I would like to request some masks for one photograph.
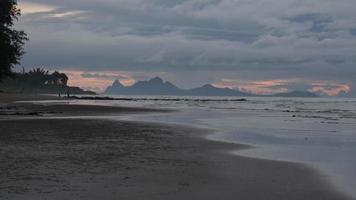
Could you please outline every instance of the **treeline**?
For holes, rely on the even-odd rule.
[[[27,72],[24,71],[20,73],[16,72],[12,78],[7,78],[3,80],[0,84],[0,90],[7,92],[28,93],[38,93],[57,94],[61,95],[62,94],[96,94],[90,91],[86,91],[78,87],[72,87],[67,85],[68,81],[68,77],[65,73],[61,73],[57,71],[50,73],[49,71],[42,68],[35,68]]]

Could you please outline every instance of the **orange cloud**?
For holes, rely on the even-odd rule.
[[[348,93],[351,89],[351,87],[350,86],[346,84],[332,83],[313,83],[311,88],[307,91],[323,94],[329,96],[337,96],[342,93]]]
[[[302,86],[309,91],[323,95],[330,96],[337,96],[342,93],[348,93],[352,88],[347,84],[342,83],[338,83],[335,81],[313,80],[306,80],[299,78],[294,78],[290,79],[280,79],[266,80],[250,81],[246,81],[227,79],[223,79],[219,82],[213,84],[218,87],[225,87],[238,89],[241,91],[257,94],[261,94],[265,95],[286,92],[293,90],[293,85]]]
[[[214,84],[215,86],[220,87],[225,87],[239,89],[239,90],[251,93],[258,94],[263,94],[265,95],[277,93],[286,92],[289,90],[283,86],[285,86],[288,83],[299,81],[299,79],[277,79],[271,80],[249,81],[233,80],[229,79],[223,79],[223,80],[219,82]]]
[[[30,14],[44,12],[48,12],[52,11],[56,9],[56,7],[44,4],[33,3],[27,2],[20,2],[19,1],[18,6],[21,10],[21,13],[24,14]]]

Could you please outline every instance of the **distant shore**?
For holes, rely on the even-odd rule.
[[[224,199],[264,200],[268,199],[309,200],[340,200],[349,198],[335,190],[327,183],[327,179],[314,170],[299,164],[242,157],[228,154],[227,151],[246,148],[246,146],[208,140],[204,138],[207,130],[167,125],[116,121],[100,119],[55,119],[22,115],[5,115],[0,115],[0,172],[0,199],[101,199],[105,200],[118,199],[205,199]],[[21,108],[22,113],[38,112],[52,116],[81,116],[114,115],[144,112],[169,112],[162,110],[81,105],[70,105],[64,104],[43,106],[39,105],[10,103],[17,100],[31,100],[30,96],[0,95],[0,106],[5,107],[11,105],[8,110]],[[31,99],[33,100],[47,99],[42,96]]]
[[[220,99],[208,98],[178,98],[166,97],[168,98],[161,97],[157,98],[143,97],[122,97],[118,98],[107,96],[69,96],[68,99],[85,100],[109,100],[128,101],[144,101],[148,100],[153,101],[187,101],[206,102],[210,102],[215,101],[213,102],[232,101],[237,101],[241,102],[246,101],[248,100],[245,98],[231,98],[233,97]]]

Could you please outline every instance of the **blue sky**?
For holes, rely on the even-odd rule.
[[[356,7],[355,0],[187,0],[29,0],[20,0],[19,4],[23,11],[23,15],[17,25],[29,34],[30,40],[26,46],[27,53],[22,60],[22,65],[28,69],[37,66],[45,66],[51,69],[65,70],[77,79],[83,78],[82,82],[96,80],[98,84],[86,85],[90,89],[100,90],[117,77],[130,85],[135,81],[158,75],[184,88],[193,87],[209,82],[222,87],[226,86],[243,90],[264,93],[306,89],[332,95],[346,92],[350,95],[355,95],[356,79]]]

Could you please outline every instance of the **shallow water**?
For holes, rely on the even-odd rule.
[[[119,106],[134,106],[154,108],[165,108],[178,109],[180,112],[129,116],[124,118],[131,120],[136,120],[184,124],[208,128],[216,129],[218,133],[209,137],[212,139],[247,144],[259,147],[236,152],[239,155],[261,158],[305,163],[319,169],[330,177],[333,183],[342,190],[356,197],[356,193],[353,188],[356,182],[356,99],[330,98],[285,98],[247,97],[245,102],[235,101],[228,101],[236,98],[214,97],[160,97],[144,97],[153,100],[135,101],[87,101],[83,100],[73,101],[69,103],[80,103]],[[197,99],[215,99],[220,101],[197,101]],[[178,100],[164,101],[165,98]]]

